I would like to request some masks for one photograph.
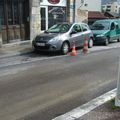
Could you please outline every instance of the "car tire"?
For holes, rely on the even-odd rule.
[[[104,45],[107,46],[108,46],[109,42],[109,38],[106,38],[105,41]]]
[[[91,37],[88,42],[88,48],[92,48],[93,46],[93,39]]]
[[[33,50],[34,53],[39,53],[39,50],[35,48]]]
[[[70,48],[68,43],[66,42],[65,41],[62,45],[61,49],[61,53],[62,55],[66,55],[69,51],[69,47]]]

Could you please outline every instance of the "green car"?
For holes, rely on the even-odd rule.
[[[115,40],[118,40],[116,41],[120,42],[120,19],[107,19],[105,20],[99,20],[94,23],[93,24],[91,28],[92,31],[94,36],[94,43],[97,44],[103,44],[107,46],[109,43]]]

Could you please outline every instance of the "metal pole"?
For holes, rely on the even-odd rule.
[[[115,106],[119,106],[120,108],[120,56],[119,58],[119,62],[118,75],[117,87],[117,91],[115,101]]]
[[[75,22],[75,18],[76,8],[76,0],[73,0],[73,24]]]

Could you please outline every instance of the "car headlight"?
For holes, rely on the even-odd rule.
[[[49,43],[55,43],[59,41],[60,39],[60,37],[56,37],[54,38],[50,40],[49,39]]]
[[[104,34],[100,34],[102,35],[98,35],[95,37],[104,37]]]

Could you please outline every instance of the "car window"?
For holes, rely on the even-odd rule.
[[[71,27],[67,24],[63,24],[65,25],[62,25],[61,30],[61,32],[67,32],[70,28]]]
[[[46,32],[51,33],[61,33],[69,31],[69,30],[71,26],[70,24],[56,24],[54,25],[47,30]]]
[[[111,23],[111,30],[114,30],[115,28],[115,23],[113,23],[115,22]]]
[[[91,30],[109,30],[110,23],[105,21],[106,22],[102,21],[97,21],[99,22],[96,22],[92,25]]]
[[[74,25],[72,31],[76,33],[83,31],[81,30],[81,26],[77,24],[78,25]]]
[[[117,23],[116,25],[116,29],[119,29],[119,25]]]
[[[81,25],[82,27],[83,32],[84,31],[88,31],[89,29],[87,25],[83,24]]]

